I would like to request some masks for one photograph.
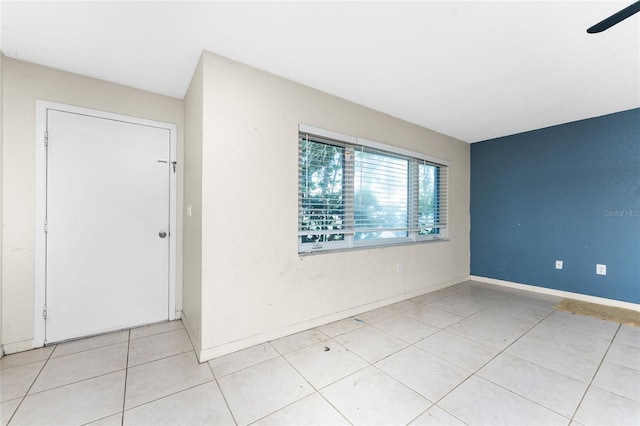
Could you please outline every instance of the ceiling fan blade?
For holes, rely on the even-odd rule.
[[[587,33],[598,33],[603,31],[611,27],[616,24],[640,11],[640,0],[614,14],[598,23],[587,29]]]

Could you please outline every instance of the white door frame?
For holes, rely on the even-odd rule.
[[[47,121],[47,110],[51,109],[66,112],[162,128],[169,130],[170,134],[170,162],[177,162],[176,138],[177,128],[175,124],[161,122],[80,107],[40,100],[36,100],[36,136],[35,141],[36,155],[35,184],[36,188],[35,211],[35,275],[34,298],[34,330],[33,347],[44,347],[45,339],[46,324],[43,314],[46,298],[46,249],[45,226],[47,196],[46,179],[47,163],[46,159],[45,136]],[[176,279],[177,263],[176,259],[177,241],[177,206],[176,179],[177,173],[170,173],[169,250],[169,308],[168,317],[170,321],[176,319]]]

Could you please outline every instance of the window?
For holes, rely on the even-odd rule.
[[[299,189],[298,244],[300,253],[392,244],[403,244],[424,241],[446,239],[447,195],[447,162],[381,144],[306,126],[300,124],[299,141]]]
[[[347,229],[346,204],[345,148],[322,141],[306,138],[300,142],[300,206],[301,211],[300,222],[300,235],[302,244],[311,243],[323,243],[345,240],[345,229]]]

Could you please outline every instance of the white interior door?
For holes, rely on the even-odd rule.
[[[45,344],[169,319],[170,203],[170,176],[172,172],[169,129],[69,112],[48,109],[46,120],[48,143],[46,153],[46,296]]]

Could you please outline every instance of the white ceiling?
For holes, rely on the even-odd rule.
[[[334,2],[16,2],[2,1],[2,52],[7,56],[183,99],[202,49],[208,50],[468,142],[473,142],[640,107],[640,13],[600,34],[587,34],[585,29],[634,1],[606,1]]]

